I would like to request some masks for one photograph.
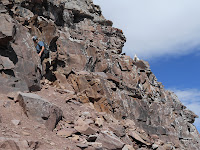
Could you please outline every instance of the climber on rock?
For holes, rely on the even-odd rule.
[[[38,36],[33,36],[33,38],[32,38],[35,44],[36,49],[38,54],[41,59],[41,63],[44,59],[45,58],[49,57],[48,56],[48,51],[45,47],[45,43],[43,41],[39,41],[37,37]]]

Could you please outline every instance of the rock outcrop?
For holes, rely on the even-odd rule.
[[[18,99],[19,103],[22,107],[24,111],[25,114],[30,118],[32,118],[46,125],[46,126],[49,130],[53,130],[56,126],[58,122],[62,119],[63,113],[62,115],[62,110],[61,110],[56,106],[48,102],[47,100],[43,99],[39,96],[35,94],[29,93],[20,93],[17,99]]]
[[[0,90],[1,94],[7,94],[10,101],[0,104],[3,110],[0,118],[1,130],[6,131],[4,136],[13,136],[6,130],[9,119],[5,119],[7,113],[11,113],[9,107],[16,111],[23,110],[22,116],[12,113],[18,118],[10,118],[13,120],[22,120],[14,127],[27,124],[29,131],[22,127],[16,134],[22,136],[31,138],[22,141],[8,137],[3,139],[0,144],[0,148],[11,147],[18,149],[25,147],[36,149],[64,149],[65,145],[59,143],[64,143],[68,144],[68,149],[150,149],[166,150],[175,149],[185,150],[190,149],[199,149],[200,145],[200,137],[198,132],[193,124],[197,116],[183,105],[174,93],[165,90],[163,84],[158,82],[151,70],[148,62],[141,60],[137,58],[133,59],[128,56],[121,54],[123,46],[126,40],[122,30],[112,27],[112,21],[107,20],[103,17],[99,6],[93,4],[92,0],[16,0],[12,1],[6,0],[1,0],[0,5],[0,80],[1,86]],[[50,52],[50,57],[43,61],[43,68],[41,65],[40,59],[36,52],[31,36],[36,35],[42,40],[49,44]],[[31,122],[35,120],[40,121],[37,130],[41,132],[46,131],[43,135],[37,135],[28,123],[24,119],[24,114],[33,119],[27,119]],[[8,96],[12,93],[17,93],[17,91],[24,92],[35,92],[35,94],[31,93],[20,93],[17,99],[13,96]],[[41,137],[42,145],[31,137]],[[53,130],[53,133],[42,127],[42,123],[46,125],[47,129]],[[44,135],[46,135],[50,138],[45,140]]]

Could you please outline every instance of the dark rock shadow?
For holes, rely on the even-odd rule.
[[[9,45],[5,47],[5,46],[0,45],[0,55],[6,57],[8,57],[15,65],[18,61],[18,59],[17,55],[11,46]]]

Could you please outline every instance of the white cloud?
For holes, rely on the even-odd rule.
[[[188,89],[184,90],[172,89],[172,91],[174,91],[181,101],[186,105],[188,105],[192,103],[196,103],[199,102],[200,104],[200,90],[196,89]]]
[[[170,91],[173,91],[178,97],[187,108],[191,110],[200,117],[200,90],[196,89],[188,89],[184,90],[174,89],[170,89]],[[199,131],[200,131],[200,118],[196,118],[195,121],[194,125],[196,126]]]
[[[182,55],[190,53],[195,50],[190,50],[200,45],[200,10],[199,8],[200,4],[200,0],[167,0],[163,1],[159,0],[153,0],[149,1],[145,0],[94,0],[94,4],[98,4],[101,6],[104,17],[111,20],[114,22],[114,26],[122,29],[124,33],[127,38],[127,42],[124,48],[124,52],[133,57],[135,53],[141,58],[147,59],[162,56],[171,55]]]

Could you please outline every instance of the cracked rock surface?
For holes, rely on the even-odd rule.
[[[161,82],[158,82],[147,61],[137,59],[133,59],[126,55],[122,54],[122,48],[126,40],[122,30],[112,27],[112,21],[105,19],[102,15],[101,9],[90,0],[1,0],[0,5],[0,85],[0,150],[6,149],[17,150],[43,150],[47,149],[52,150],[111,150],[155,150],[153,149],[162,150],[198,150],[200,146],[200,136],[196,128],[193,124],[195,120],[198,116],[184,106],[173,92],[165,90]],[[34,44],[31,37],[35,35],[50,46],[50,58],[45,59],[41,64],[40,59],[36,52]]]

